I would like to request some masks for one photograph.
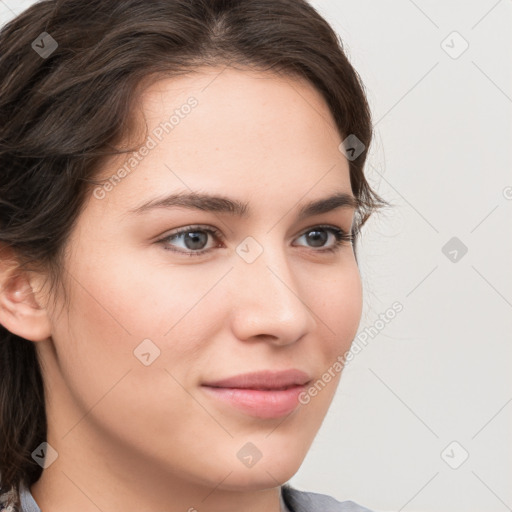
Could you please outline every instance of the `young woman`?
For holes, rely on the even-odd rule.
[[[329,24],[304,0],[45,0],[33,5],[0,30],[0,510],[29,512],[206,511],[364,511],[361,505],[298,490],[286,483],[298,470],[328,410],[341,375],[343,359],[357,331],[362,309],[362,291],[355,250],[361,226],[385,202],[371,189],[362,172],[373,129],[363,87]]]

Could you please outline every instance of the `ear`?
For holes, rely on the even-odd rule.
[[[41,304],[36,292],[39,280],[36,274],[20,271],[12,249],[2,246],[0,250],[0,323],[10,332],[30,341],[40,341],[51,337],[51,325],[47,311]]]

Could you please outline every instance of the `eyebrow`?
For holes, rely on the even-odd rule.
[[[133,214],[139,215],[155,209],[179,207],[217,213],[225,213],[237,216],[241,218],[248,218],[250,214],[250,209],[248,204],[225,196],[194,192],[187,193],[183,192],[169,195],[162,198],[156,198],[148,201],[128,211]],[[351,194],[343,192],[338,192],[328,197],[306,203],[299,208],[298,215],[298,219],[301,220],[307,217],[326,213],[339,208],[356,209],[359,207],[359,201]]]

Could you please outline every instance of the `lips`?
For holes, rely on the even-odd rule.
[[[302,386],[308,383],[311,379],[305,372],[295,369],[281,371],[274,371],[268,370],[238,375],[223,379],[202,384],[209,387],[246,389],[269,390],[280,390],[295,386]]]
[[[283,371],[263,371],[238,375],[224,379],[204,383],[202,387],[205,393],[211,398],[215,399],[216,404],[221,404],[233,407],[251,416],[265,419],[276,418],[289,414],[299,405],[298,396],[304,390],[306,385],[312,380],[306,373],[295,369]]]

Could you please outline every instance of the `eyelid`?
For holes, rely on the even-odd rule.
[[[189,225],[181,228],[178,228],[172,232],[158,239],[155,243],[160,243],[165,246],[165,242],[172,238],[177,237],[182,234],[195,231],[202,231],[210,234],[214,236],[217,240],[224,241],[224,236],[222,232],[212,226],[204,225]],[[200,255],[205,254],[211,250],[211,249],[218,248],[218,244],[217,246],[197,251],[187,251],[179,249],[169,249],[165,247],[165,249],[179,254],[190,255]]]
[[[224,242],[225,238],[222,232],[212,226],[204,225],[189,225],[177,229],[159,239],[155,242],[164,245],[164,249],[176,253],[187,256],[200,256],[209,253],[216,248],[220,248],[218,245],[210,248],[197,251],[175,249],[171,249],[165,246],[165,242],[184,233],[196,231],[202,231],[211,234],[218,240]],[[313,253],[333,253],[340,249],[344,242],[352,244],[354,238],[352,233],[348,232],[339,226],[327,224],[314,224],[301,230],[295,239],[303,236],[316,228],[318,228],[330,231],[336,238],[335,244],[329,247],[316,249],[311,247]],[[299,247],[308,248],[307,246],[299,245]]]
[[[314,230],[314,228],[318,228],[328,230],[335,235],[336,241],[334,245],[330,247],[313,250],[313,252],[321,253],[330,252],[335,252],[340,249],[344,242],[348,242],[352,245],[354,240],[354,236],[352,232],[346,230],[339,226],[327,224],[314,224],[302,230],[300,235],[296,238],[300,238],[310,231]]]

